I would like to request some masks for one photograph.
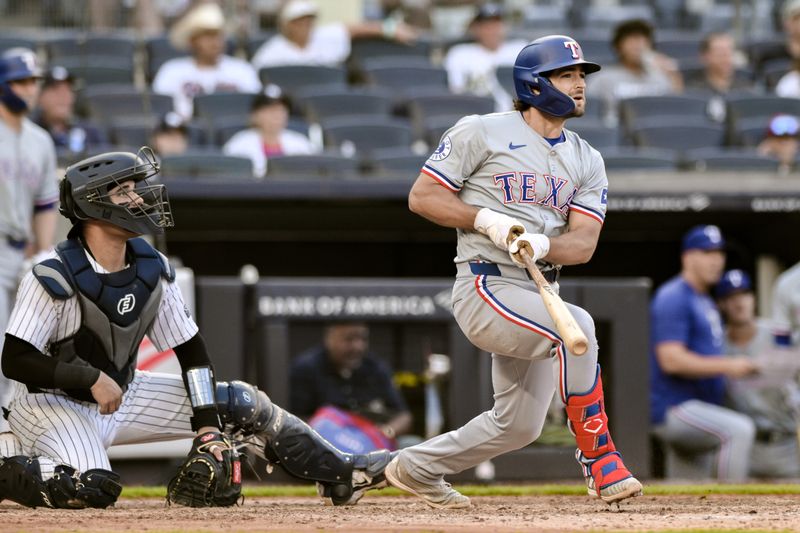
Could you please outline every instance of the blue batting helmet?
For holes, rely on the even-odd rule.
[[[12,112],[19,113],[28,110],[27,103],[13,92],[9,84],[11,82],[31,78],[42,78],[42,70],[38,63],[35,53],[27,48],[14,48],[5,52],[0,59],[0,101]]]
[[[600,65],[585,60],[580,45],[572,37],[561,35],[552,35],[539,38],[522,49],[516,59],[513,71],[515,90],[517,98],[543,112],[558,117],[569,116],[575,109],[575,104],[572,98],[555,88],[547,77],[549,73],[562,68],[579,65],[583,67],[585,73],[589,74],[600,70]]]

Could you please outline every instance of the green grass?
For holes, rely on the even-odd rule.
[[[662,483],[655,484],[645,483],[645,494],[649,496],[668,495],[716,495],[721,494],[744,495],[800,495],[800,484],[712,484],[682,485]],[[458,490],[468,496],[532,496],[555,495],[586,495],[586,489],[581,483],[569,484],[505,485],[459,485]],[[262,485],[244,487],[243,492],[246,497],[294,497],[317,496],[315,486],[305,485]],[[162,487],[125,487],[122,496],[128,498],[165,498],[166,488]],[[389,488],[370,493],[376,495],[395,496],[405,494],[395,489]]]

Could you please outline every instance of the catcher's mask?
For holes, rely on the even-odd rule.
[[[557,90],[548,77],[553,71],[572,66],[580,66],[587,75],[601,70],[600,65],[585,60],[580,46],[572,37],[561,35],[551,35],[537,39],[520,51],[514,64],[513,75],[516,95],[518,99],[552,116],[561,117],[571,116],[575,109],[575,102],[566,94]]]
[[[161,184],[152,184],[147,180],[159,173],[159,166],[151,149],[143,146],[136,154],[128,152],[110,152],[91,157],[70,166],[66,170],[64,179],[60,182],[60,213],[71,220],[73,224],[89,220],[104,221],[136,234],[161,234],[165,229],[174,225],[166,188]],[[132,179],[135,183],[133,188],[126,189],[122,184]],[[121,198],[124,202],[114,202],[112,195],[117,199]]]

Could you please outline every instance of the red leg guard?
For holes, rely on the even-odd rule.
[[[632,477],[631,473],[625,466],[619,453],[613,452],[603,456],[586,464],[582,464],[584,471],[584,476],[588,478],[590,475],[593,483],[589,485],[590,490],[593,489],[598,496],[602,496],[602,491],[621,481]]]
[[[593,387],[588,393],[581,395],[573,394],[568,396],[566,408],[569,428],[575,436],[578,449],[588,459],[594,459],[616,450],[608,429],[608,420],[604,407],[603,391],[599,365],[598,365],[595,383]]]

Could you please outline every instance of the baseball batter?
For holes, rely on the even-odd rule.
[[[39,92],[39,78],[43,75],[34,53],[29,49],[15,48],[5,52],[0,60],[0,331],[5,329],[27,250],[33,253],[51,249],[57,215],[55,209],[58,197],[55,147],[48,133],[26,117],[36,103]],[[0,375],[0,406],[7,406],[12,394],[12,384],[4,377]],[[8,430],[7,421],[0,416],[0,432]],[[4,341],[0,337],[0,351]]]
[[[386,468],[385,477],[392,485],[416,495],[435,508],[468,508],[470,501],[445,483],[442,476],[457,473],[506,452],[526,446],[539,436],[556,385],[566,408],[570,428],[577,438],[577,460],[584,470],[589,494],[611,504],[642,493],[642,485],[627,469],[608,432],[592,317],[581,308],[566,304],[591,342],[587,353],[579,358],[567,351],[534,285],[522,267],[518,252],[524,247],[539,264],[551,282],[555,282],[561,265],[586,263],[594,252],[606,212],[607,180],[601,155],[563,125],[567,118],[583,116],[585,108],[585,75],[599,70],[601,66],[584,60],[580,45],[571,37],[556,35],[538,39],[520,51],[513,68],[516,93],[515,111],[463,118],[443,136],[440,145],[425,164],[409,195],[411,210],[440,225],[458,228],[457,276],[453,290],[453,313],[464,334],[479,348],[492,353],[493,408],[477,416],[462,427],[402,451]],[[555,384],[552,357],[558,358],[559,378]]]
[[[147,183],[160,170],[149,148],[138,153],[112,152],[92,157],[69,167],[60,188],[61,213],[74,223],[68,239],[59,244],[49,258],[37,264],[22,281],[6,334],[2,365],[4,374],[18,382],[8,419],[25,453],[0,460],[0,496],[31,507],[104,508],[114,503],[121,490],[118,476],[112,470],[105,450],[112,445],[159,441],[197,435],[192,453],[210,451],[220,462],[231,447],[227,433],[247,440],[265,459],[282,465],[291,475],[320,482],[321,494],[340,504],[356,502],[365,489],[384,483],[382,472],[390,457],[385,450],[366,455],[345,454],[333,447],[300,420],[271,402],[264,393],[244,382],[216,382],[203,338],[186,308],[172,268],[163,256],[136,235],[163,232],[173,221],[164,186]],[[135,370],[138,346],[146,333],[158,350],[175,349],[183,375],[149,373]]]
[[[772,314],[774,341],[776,345],[788,347],[800,345],[800,262],[784,272],[777,278],[773,291],[773,299]]]

